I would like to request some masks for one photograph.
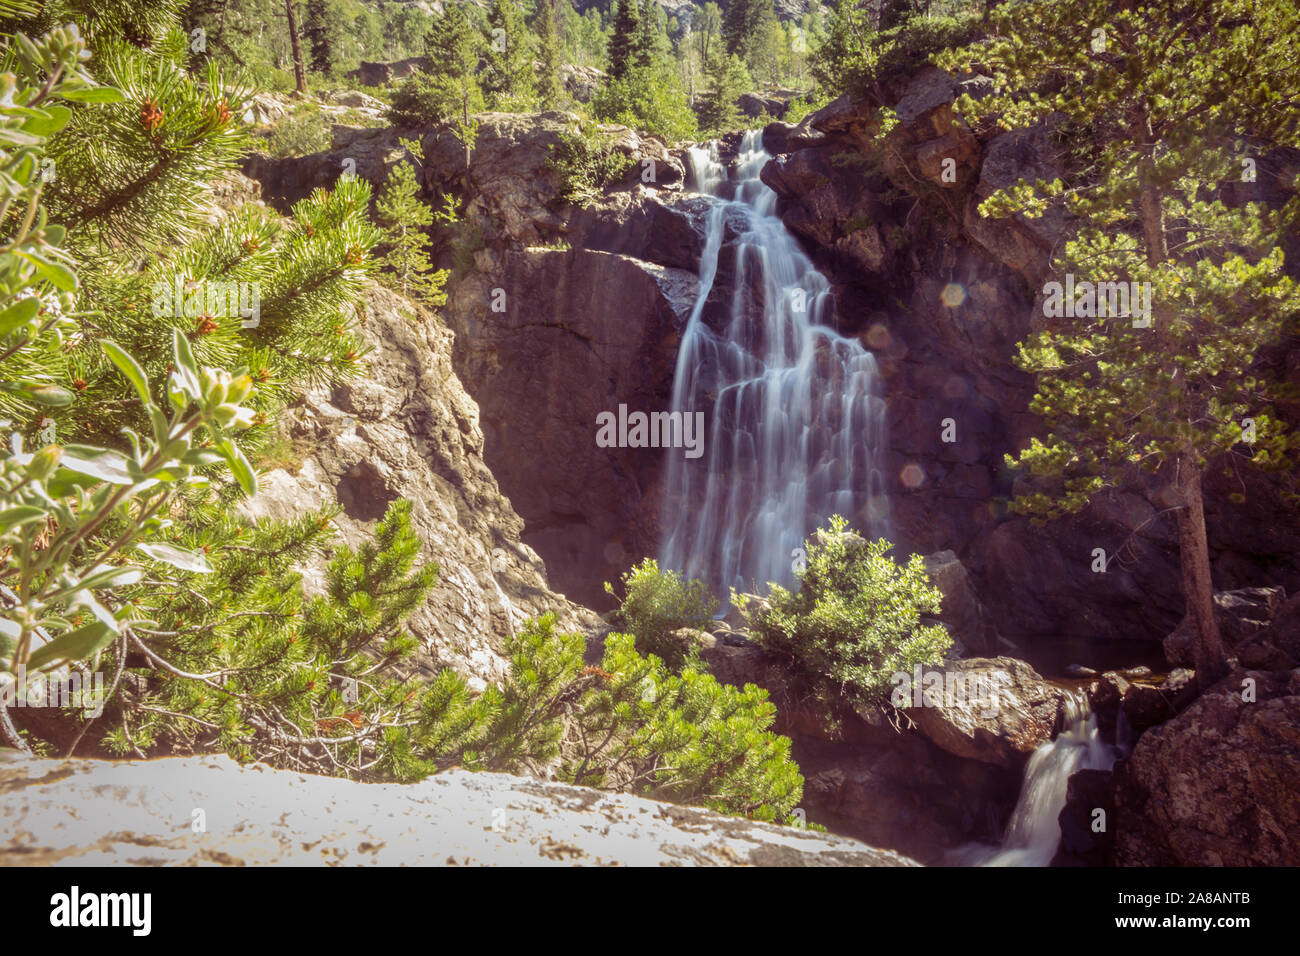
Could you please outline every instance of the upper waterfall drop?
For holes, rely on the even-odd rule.
[[[705,411],[708,420],[704,456],[692,462],[677,451],[669,451],[664,502],[665,535],[661,556],[665,565],[706,581],[725,597],[729,588],[748,589],[793,581],[796,551],[808,534],[838,512],[870,536],[889,536],[889,507],[878,463],[885,433],[885,410],[875,358],[857,341],[833,329],[835,302],[828,283],[775,214],[777,195],[758,177],[771,156],[762,148],[760,131],[748,131],[730,170],[722,163],[716,142],[689,151],[692,188],[713,197],[701,261],[699,292],[678,353],[672,400],[673,412]],[[733,234],[734,270],[725,274],[724,239]],[[728,276],[730,288],[713,297],[720,273]]]

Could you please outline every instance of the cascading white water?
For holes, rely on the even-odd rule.
[[[1064,727],[1055,738],[1040,745],[1029,758],[1018,801],[1006,828],[1001,848],[980,846],[966,847],[949,854],[949,861],[968,865],[1046,867],[1053,858],[1061,840],[1059,816],[1066,803],[1069,777],[1077,771],[1086,769],[1109,770],[1122,754],[1120,749],[1102,741],[1096,719],[1083,695],[1071,692],[1066,695]]]
[[[770,156],[762,149],[760,132],[746,132],[730,174],[720,161],[717,143],[690,150],[693,188],[713,197],[700,269],[700,290],[678,353],[672,411],[708,413],[705,455],[691,461],[675,450],[668,453],[663,564],[710,583],[724,598],[729,588],[747,589],[793,580],[792,555],[808,534],[837,512],[871,536],[888,536],[888,504],[877,462],[884,437],[885,408],[874,358],[858,341],[838,334],[830,325],[835,307],[829,284],[775,215],[776,194],[758,178]],[[726,319],[705,315],[718,277],[725,236],[731,231],[735,258],[730,289],[718,289]]]

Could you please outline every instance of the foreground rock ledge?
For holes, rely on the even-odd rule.
[[[764,824],[626,795],[505,775],[451,770],[414,785],[363,784],[252,765],[243,767],[223,755],[130,762],[32,759],[0,753],[0,829],[0,865],[648,865],[897,866],[917,865],[906,857],[843,838]],[[206,832],[195,831],[201,810]]]

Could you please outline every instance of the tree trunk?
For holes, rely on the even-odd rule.
[[[285,0],[285,6],[291,43],[297,94],[306,96],[307,90],[302,53],[294,8],[294,0]]]
[[[1182,454],[1177,462],[1177,486],[1184,506],[1176,511],[1181,566],[1188,627],[1191,641],[1197,686],[1203,691],[1228,673],[1227,661],[1216,617],[1201,485],[1201,470],[1190,455]]]

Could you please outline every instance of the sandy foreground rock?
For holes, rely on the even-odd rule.
[[[236,763],[223,755],[138,761],[53,760],[0,756],[0,865],[643,865],[876,866],[917,865],[906,857],[844,838],[760,823],[627,795],[505,775],[452,770],[411,785],[366,784]]]

